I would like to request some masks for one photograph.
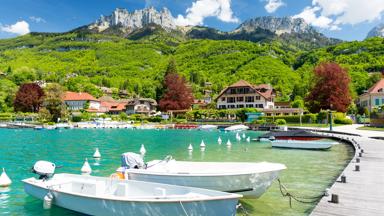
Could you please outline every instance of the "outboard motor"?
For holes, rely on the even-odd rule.
[[[141,155],[135,153],[129,152],[125,153],[124,152],[121,156],[121,167],[123,167],[129,169],[145,169],[147,165],[145,164]]]
[[[47,180],[48,179],[53,176],[53,175],[55,171],[56,165],[53,163],[46,161],[37,161],[32,168],[32,172],[39,175],[39,179]]]

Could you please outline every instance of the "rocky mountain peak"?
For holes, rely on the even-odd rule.
[[[265,16],[263,17],[259,17],[247,20],[238,27],[235,31],[240,31],[251,32],[256,30],[254,29],[261,29],[268,30],[278,35],[285,33],[311,33],[315,32],[315,29],[304,21],[302,18],[284,17],[281,18],[269,16]]]
[[[367,38],[376,37],[384,37],[384,23],[382,24],[381,24],[375,27],[368,33]]]
[[[161,11],[157,11],[154,7],[151,7],[140,10],[136,10],[130,13],[127,9],[117,8],[108,16],[102,16],[92,24],[88,26],[89,29],[94,30],[101,32],[109,28],[117,26],[125,30],[125,32],[130,32],[139,29],[143,28],[151,24],[156,24],[167,30],[176,29],[177,27],[175,23],[174,19],[171,13],[167,8],[163,8]]]

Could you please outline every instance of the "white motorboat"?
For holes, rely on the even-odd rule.
[[[230,126],[224,129],[226,131],[241,131],[248,130],[249,128],[248,126],[242,125],[232,125],[234,126]]]
[[[331,148],[335,143],[334,141],[320,141],[316,140],[312,141],[308,140],[309,141],[293,140],[274,140],[276,141],[272,141],[272,147],[285,148],[305,149],[319,149],[317,150],[327,149]]]
[[[249,197],[258,198],[267,190],[275,179],[278,178],[280,172],[287,168],[283,164],[263,162],[256,163],[230,162],[200,162],[178,161],[171,159],[157,160],[148,162],[145,167],[138,157],[134,160],[127,158],[128,163],[124,164],[124,157],[131,153],[122,154],[122,166],[116,171],[124,173],[126,179],[161,183],[195,187],[234,193],[239,193]],[[134,164],[138,161],[138,165]]]
[[[89,215],[111,215],[113,216],[134,215],[204,215],[231,216],[236,214],[236,206],[241,195],[222,192],[204,189],[145,182],[104,177],[87,176],[67,174],[55,174],[51,179],[42,173],[39,180],[33,177],[23,180],[25,192],[32,196],[42,200],[45,208],[49,208],[51,204],[78,212]]]
[[[215,125],[202,125],[197,128],[200,130],[209,130],[207,131],[211,130],[215,130],[219,127]]]

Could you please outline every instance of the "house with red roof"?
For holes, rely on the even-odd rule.
[[[78,92],[80,93],[68,91],[64,93],[63,100],[67,106],[67,109],[73,111],[79,111],[87,108],[87,109],[91,111],[94,110],[99,110],[100,108],[100,101],[98,100],[88,93],[84,92]]]
[[[374,108],[377,107],[384,105],[384,79],[382,79],[376,83],[369,89],[366,92],[359,96],[358,100],[357,101],[357,106],[360,107],[367,107],[369,111],[373,111]]]
[[[249,108],[274,109],[274,99],[276,95],[275,90],[270,85],[266,84],[257,85],[253,85],[243,80],[241,80],[227,87],[218,95],[216,99],[217,103],[217,109],[228,109]]]

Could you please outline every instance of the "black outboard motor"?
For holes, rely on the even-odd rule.
[[[121,156],[121,167],[123,167],[127,169],[144,169],[146,168],[146,164],[145,164],[141,155],[135,153],[129,152],[125,153],[124,152]]]
[[[53,163],[46,161],[37,161],[33,167],[32,168],[32,172],[39,175],[39,179],[46,180],[53,176],[53,175],[55,171],[56,165]]]

